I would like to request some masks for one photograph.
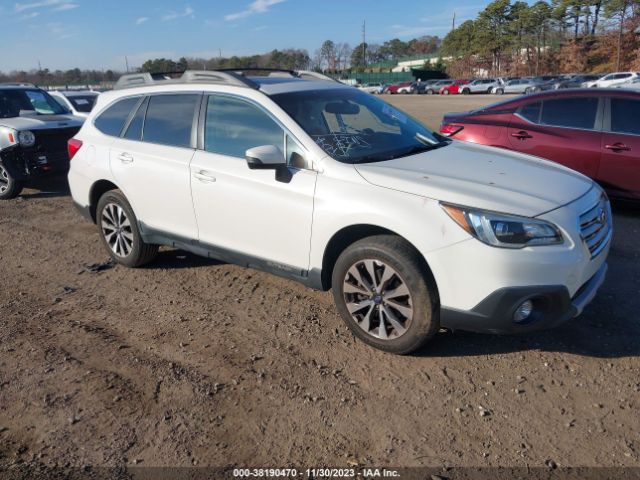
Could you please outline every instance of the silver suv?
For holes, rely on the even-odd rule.
[[[72,116],[69,111],[56,102],[48,93],[30,84],[0,84],[0,200],[10,199],[19,195],[26,183],[34,178],[57,173],[64,173],[68,170],[69,160],[67,149],[67,141],[77,133],[82,125],[82,119]]]

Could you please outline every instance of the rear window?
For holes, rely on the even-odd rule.
[[[80,112],[89,113],[92,109],[94,105],[97,95],[87,95],[85,96],[72,96],[66,97],[74,107],[76,111]]]
[[[599,98],[573,97],[544,101],[541,118],[541,123],[548,125],[570,128],[590,129],[594,129],[599,102]]]
[[[637,121],[640,117],[640,100],[630,100],[622,98],[611,98],[611,131],[618,133],[623,133],[640,135],[640,122]]]
[[[191,147],[191,140],[195,109],[199,102],[200,96],[196,94],[171,94],[169,95],[158,95],[150,98],[144,124],[143,141],[180,147]]]
[[[129,97],[116,102],[99,115],[94,122],[95,127],[104,134],[114,136],[119,136],[133,108],[137,105],[140,100],[140,97]]]

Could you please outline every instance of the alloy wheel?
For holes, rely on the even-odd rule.
[[[0,194],[3,194],[8,190],[10,181],[9,178],[8,173],[2,165],[0,165]]]
[[[108,203],[102,211],[101,220],[101,229],[106,242],[113,253],[120,257],[126,257],[132,252],[134,237],[130,221],[124,209],[119,205],[115,203]]]
[[[405,281],[398,272],[389,265],[379,260],[373,259],[367,259],[358,261],[350,267],[346,274],[343,284],[343,294],[346,307],[356,324],[369,335],[382,340],[389,340],[397,338],[406,333],[413,319],[413,306],[412,297]]]

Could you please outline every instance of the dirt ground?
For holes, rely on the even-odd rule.
[[[329,295],[270,275],[165,249],[151,266],[136,270],[109,266],[95,227],[79,217],[63,182],[28,191],[19,199],[0,203],[0,467],[41,466],[58,467],[123,466],[310,467],[335,466],[525,467],[640,466],[640,320],[639,207],[615,205],[615,232],[607,281],[584,315],[556,330],[524,336],[498,336],[442,332],[422,351],[408,358],[384,354],[357,342],[340,320]],[[497,99],[484,97],[393,96],[385,98],[436,128],[444,112],[465,110]]]

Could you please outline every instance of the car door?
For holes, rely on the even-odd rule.
[[[146,230],[167,233],[189,239],[196,239],[197,227],[191,199],[189,165],[195,151],[195,133],[194,126],[201,97],[201,93],[172,93],[152,96],[145,98],[133,115],[119,138],[115,140],[110,149],[110,166],[117,183],[131,204],[138,219]]]
[[[194,208],[198,224],[200,243],[219,249],[224,255],[236,255],[235,260],[245,259],[247,264],[271,268],[284,274],[301,275],[308,270],[314,195],[317,173],[306,166],[304,159],[308,155],[292,135],[284,130],[280,123],[260,106],[249,100],[229,95],[213,94],[206,97],[203,107],[200,147],[191,162],[191,182]],[[290,166],[283,170],[249,170],[245,157],[245,150],[262,145],[277,145],[284,153]]]
[[[534,100],[521,105],[513,117],[508,130],[508,135],[511,148],[518,151],[555,161],[593,178],[597,175],[600,158],[601,129],[604,104],[599,97],[575,97],[571,96],[539,101]]]
[[[605,119],[605,126],[602,138],[602,156],[597,178],[604,185],[624,196],[640,197],[640,121],[640,100],[620,96],[608,98]]]
[[[518,93],[520,86],[521,81],[519,80],[511,80],[505,85],[504,89],[505,93]]]

